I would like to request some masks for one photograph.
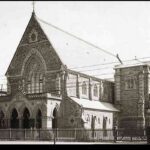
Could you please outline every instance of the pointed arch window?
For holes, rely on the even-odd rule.
[[[95,83],[93,93],[95,97],[98,97],[98,88],[96,84]]]
[[[43,87],[44,79],[43,74],[37,73],[33,73],[30,77],[29,75],[28,81],[27,90],[28,94],[37,93],[43,93]]]
[[[43,79],[43,75],[41,74],[40,74],[39,83],[39,92],[42,93],[43,91],[43,83],[44,83]]]
[[[85,81],[84,81],[82,85],[82,93],[83,95],[87,95],[87,85]]]

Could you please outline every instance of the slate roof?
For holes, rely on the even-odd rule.
[[[113,67],[114,69],[114,64],[110,62],[115,62],[115,64],[119,64],[119,62],[117,58],[106,53],[102,50],[99,50],[73,37],[53,28],[48,24],[42,21],[38,18],[36,16],[36,19],[40,25],[48,39],[52,45],[59,57],[63,63],[65,65],[70,69],[76,71],[92,76],[103,79],[108,78],[113,78],[114,74],[113,75],[114,72]],[[108,64],[108,65],[105,64],[109,63]]]
[[[101,102],[97,100],[92,100],[80,98],[72,97],[68,97],[76,103],[83,107],[83,108],[92,109],[105,111],[116,112],[120,111],[119,110],[115,108],[113,104],[105,102]]]

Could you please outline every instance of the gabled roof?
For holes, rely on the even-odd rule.
[[[114,107],[113,104],[105,102],[101,102],[97,100],[81,99],[83,98],[70,97],[70,99],[74,101],[74,102],[78,104],[84,108],[91,109],[93,109],[101,111],[107,111],[114,112],[118,112],[119,110]]]
[[[99,50],[75,38],[60,31],[53,28],[48,24],[44,22],[40,19],[36,17],[36,19],[40,25],[44,32],[50,42],[63,63],[63,64],[67,66],[67,68],[76,71],[81,72],[88,75],[93,76],[104,79],[105,78],[109,78],[109,77],[113,78],[113,74],[114,70],[113,71],[114,64],[110,63],[113,62],[118,62],[115,64],[119,64],[119,62],[117,58],[106,53],[102,50]],[[109,65],[104,65],[107,64]]]

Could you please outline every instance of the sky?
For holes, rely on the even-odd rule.
[[[54,1],[50,2],[46,1],[36,1],[35,4],[35,12],[38,17],[73,34],[98,46],[114,54],[114,55],[118,54],[122,60],[133,59],[135,58],[150,57],[150,2],[147,1],[143,2],[142,1],[138,2],[130,1],[114,2],[106,1],[108,2],[96,1],[95,2],[89,1],[69,1],[71,2],[63,1]],[[3,81],[5,73],[11,61],[19,43],[27,25],[31,16],[32,10],[32,1],[12,1],[14,2],[6,1],[1,1],[0,4],[0,69],[0,83]]]

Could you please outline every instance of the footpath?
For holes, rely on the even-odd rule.
[[[123,145],[121,144],[126,145],[145,145],[148,143],[145,141],[134,141],[130,142],[129,140],[129,142],[125,141],[117,141],[116,143],[110,142],[59,142],[59,141],[55,143],[54,142],[44,141],[0,141],[0,145],[11,145],[9,144],[14,145],[31,145],[29,144],[34,145],[111,145],[109,144],[114,145]]]

